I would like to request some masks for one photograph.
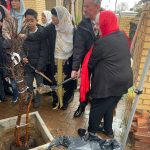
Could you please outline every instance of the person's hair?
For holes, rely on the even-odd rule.
[[[12,8],[12,4],[11,3],[13,0],[10,0],[10,7]],[[19,1],[20,3],[20,0]]]
[[[55,8],[52,8],[51,13],[52,15],[57,17],[57,12]]]
[[[101,0],[93,0],[93,1],[96,5],[100,5],[101,4]]]
[[[27,9],[25,13],[25,17],[28,15],[33,16],[36,20],[38,16],[38,14],[35,10],[31,9]]]
[[[1,5],[5,6],[6,8],[7,6],[7,4],[5,0],[0,0]]]
[[[10,0],[11,3],[13,0]],[[21,0],[17,0],[19,1]]]

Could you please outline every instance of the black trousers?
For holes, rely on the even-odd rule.
[[[93,99],[91,102],[91,106],[89,120],[89,124],[88,131],[94,133],[96,133],[99,127],[100,122],[101,124],[102,117],[104,120],[104,129],[108,134],[112,134],[113,132],[112,128],[113,116],[113,112],[118,103],[122,96],[114,96],[110,97],[97,99]]]
[[[37,86],[40,86],[43,82],[43,78],[39,75],[34,72],[30,72],[32,73],[25,73],[25,78],[27,85],[29,88],[33,93],[34,104],[35,103],[40,103],[41,98],[41,94],[37,93],[36,92],[36,96],[34,93],[33,86],[34,78],[35,78]]]
[[[5,98],[5,95],[3,81],[3,72],[1,68],[0,71],[0,100]]]
[[[74,92],[77,86],[77,81],[75,80],[73,80],[67,83],[62,86],[64,94],[63,92],[63,105],[68,105],[68,104],[70,100],[74,94]],[[70,78],[71,77],[72,65],[72,57],[71,57],[63,63],[62,67],[63,69],[62,68],[63,72],[63,80],[66,80]],[[57,85],[58,83],[57,78],[55,77],[59,76],[58,72],[59,66],[58,68],[57,60],[54,65],[53,67],[51,63],[49,66],[49,70],[46,72],[49,72],[49,76],[53,83],[53,85]],[[58,101],[58,93],[55,91],[54,91],[51,93],[53,98],[53,103],[57,103]]]

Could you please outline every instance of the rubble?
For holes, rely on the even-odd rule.
[[[146,150],[150,150],[150,112],[146,111],[137,111],[134,118],[132,125],[131,131],[132,135],[132,138],[133,150],[142,150],[142,149]]]

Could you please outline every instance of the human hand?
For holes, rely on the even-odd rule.
[[[9,77],[5,77],[5,81],[9,82],[10,80],[10,78]]]
[[[25,40],[27,37],[27,35],[25,34],[19,34],[19,36],[20,38]]]
[[[24,58],[23,59],[23,63],[27,64],[28,63],[29,63],[28,59],[26,57]]]
[[[74,69],[71,73],[71,77],[74,79],[75,79],[79,78],[80,74],[80,70],[76,71]]]

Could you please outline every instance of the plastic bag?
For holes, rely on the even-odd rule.
[[[47,150],[52,150],[53,147],[63,146],[66,147],[67,150],[122,150],[121,144],[120,144],[115,140],[103,140],[96,136],[91,140],[90,138],[90,140],[85,137],[72,137],[66,136],[62,136],[58,138],[51,142]]]

